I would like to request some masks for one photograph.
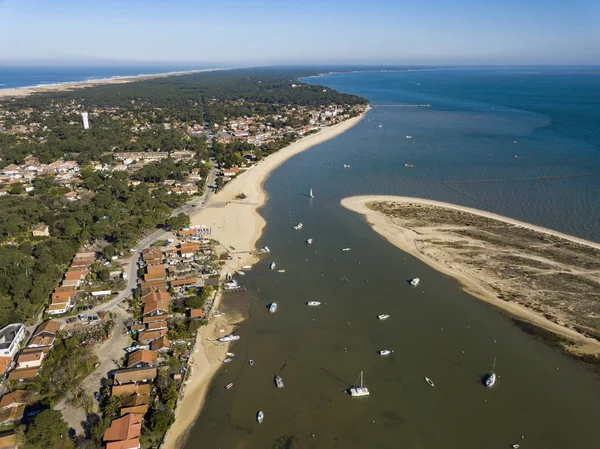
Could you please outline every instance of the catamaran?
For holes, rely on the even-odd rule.
[[[389,318],[391,316],[388,314],[380,314],[379,316],[378,314],[378,319],[381,320],[385,320]]]
[[[354,386],[348,389],[348,392],[351,396],[356,397],[361,397],[368,396],[369,392],[368,388],[364,385],[363,377],[363,373],[361,370],[360,377],[360,386]]]
[[[307,302],[307,305],[310,306],[317,306],[321,305],[321,302],[315,301],[311,301]]]
[[[487,388],[491,388],[496,382],[497,378],[497,376],[495,372],[495,368],[496,358],[494,358],[492,370],[487,376],[485,380],[485,385]]]
[[[392,350],[384,349],[378,351],[378,354],[384,356],[389,355],[393,352]]]
[[[270,313],[274,313],[277,309],[277,303],[274,302],[270,304],[269,309],[268,309]]]
[[[281,376],[277,375],[276,375],[274,380],[277,388],[279,389],[284,387],[284,384]]]
[[[258,423],[262,423],[264,419],[264,413],[261,411],[259,411],[257,415],[257,419]]]
[[[410,285],[415,286],[416,286],[420,283],[420,279],[419,278],[415,278],[410,281]]]
[[[230,334],[223,337],[216,339],[221,342],[226,342],[235,341],[240,339],[240,336],[232,334]]]
[[[314,198],[313,191],[311,187],[309,194],[310,198]]]
[[[301,223],[299,223],[293,227],[296,230],[301,230],[303,228],[303,224]]]
[[[276,265],[276,263],[274,262],[272,262],[269,267],[271,270],[275,269]]]

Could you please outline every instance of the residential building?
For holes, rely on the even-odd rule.
[[[42,364],[44,358],[46,354],[43,350],[40,350],[32,352],[24,352],[19,355],[17,359],[17,369],[21,369],[38,367],[39,368]]]
[[[104,432],[103,441],[106,442],[106,449],[137,449],[140,447],[139,438],[141,433],[142,423],[142,415],[136,414],[129,414],[127,415],[112,421],[110,427]]]
[[[143,344],[149,344],[154,340],[162,337],[167,335],[168,329],[160,329],[158,330],[152,330],[142,331],[138,333],[138,341]]]
[[[35,237],[45,237],[50,236],[49,227],[48,225],[42,223],[32,229],[32,236]]]
[[[127,368],[133,368],[152,367],[157,366],[158,353],[145,349],[141,349],[136,351],[129,354],[127,361]]]
[[[5,394],[0,400],[0,409],[3,410],[9,408],[18,407],[27,404],[28,400],[32,393],[24,390],[17,390],[10,393]]]
[[[151,385],[146,383],[141,384],[135,383],[128,383],[130,384],[113,385],[111,388],[111,396],[138,395],[145,395],[150,393]]]
[[[168,352],[170,349],[170,344],[169,340],[165,337],[161,337],[151,342],[150,347],[151,351],[162,352]]]
[[[8,357],[13,358],[17,352],[21,343],[25,337],[25,326],[20,323],[14,323],[6,326],[0,330],[0,357]]]
[[[130,368],[126,369],[117,370],[114,375],[114,380],[117,385],[123,384],[134,383],[144,383],[155,379],[157,375],[157,368]]]
[[[8,379],[15,381],[22,382],[34,379],[38,375],[39,367],[34,367],[30,368],[20,369],[15,369],[9,372]]]
[[[2,432],[0,434],[0,449],[12,449],[16,447],[17,440],[15,431],[13,430],[8,430],[10,431]]]

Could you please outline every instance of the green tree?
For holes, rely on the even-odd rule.
[[[10,193],[16,195],[17,195],[21,194],[25,192],[25,190],[22,184],[23,183],[17,182],[13,184],[12,184],[10,189]]]
[[[191,223],[189,215],[182,213],[178,214],[178,215],[171,217],[167,219],[165,224],[173,229],[181,229],[185,227],[190,225]]]
[[[174,421],[174,416],[171,411],[161,410],[154,410],[151,415],[149,422],[149,429],[153,432],[159,434],[163,434],[167,431]]]
[[[72,449],[74,446],[68,435],[68,425],[64,420],[60,411],[52,409],[47,409],[36,416],[25,434],[25,449]]]

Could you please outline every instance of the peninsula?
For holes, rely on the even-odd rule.
[[[358,196],[342,199],[342,206],[364,215],[375,231],[404,251],[418,258],[437,270],[458,280],[465,291],[504,310],[511,315],[552,332],[569,341],[564,348],[575,353],[600,353],[600,329],[598,295],[600,288],[600,244],[588,241],[487,212],[437,201],[397,196]]]

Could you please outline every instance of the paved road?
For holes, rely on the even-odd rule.
[[[140,267],[140,255],[143,250],[149,248],[156,240],[166,239],[170,232],[158,229],[140,241],[135,247],[131,254],[132,258],[127,274],[127,287],[115,297],[108,302],[96,307],[91,311],[86,314],[102,311],[109,311],[129,297],[137,286],[138,280],[138,271]],[[193,212],[201,211],[209,205],[213,195],[213,187],[216,179],[217,169],[213,166],[207,177],[205,185],[206,186],[204,194],[200,197],[193,200],[187,204],[173,211],[172,216],[182,213],[189,214]]]

